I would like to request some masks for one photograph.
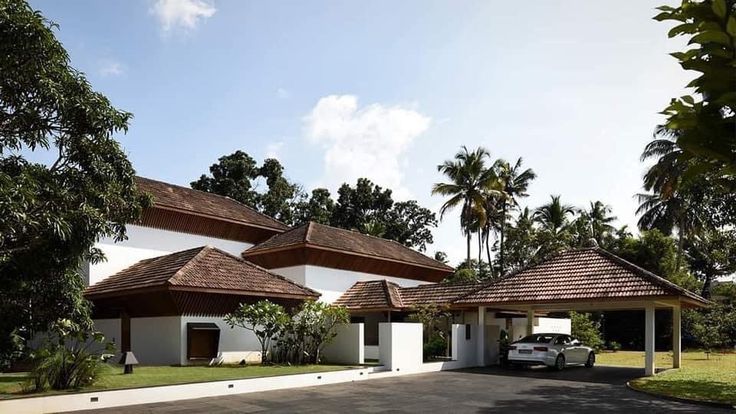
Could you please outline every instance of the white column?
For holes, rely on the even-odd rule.
[[[476,342],[477,360],[477,365],[482,366],[486,366],[485,354],[486,342],[485,344],[486,332],[485,318],[486,314],[486,307],[481,305],[478,309],[478,325]]]
[[[680,368],[681,362],[681,308],[679,304],[672,308],[672,321],[673,325],[672,329],[673,341],[672,347],[673,353],[673,368]]]
[[[526,335],[528,336],[533,334],[534,318],[534,309],[529,309],[531,310],[527,310],[527,314]]]
[[[645,314],[645,376],[650,376],[655,375],[655,309],[654,304],[646,305]]]

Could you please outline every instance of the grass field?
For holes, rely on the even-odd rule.
[[[631,385],[635,388],[664,395],[703,401],[726,403],[736,405],[736,353],[712,353],[708,358],[704,352],[683,352],[681,369],[666,371],[652,377],[641,378],[631,381]],[[614,353],[602,353],[597,356],[597,363],[601,365],[611,365],[644,367],[644,352],[621,351]],[[672,362],[671,353],[656,353],[656,368],[672,368]]]
[[[262,366],[258,365],[246,366],[219,366],[215,367],[199,366],[176,367],[170,366],[136,366],[132,375],[122,375],[122,366],[105,365],[101,376],[95,385],[81,390],[76,390],[72,392],[108,389],[115,389],[211,381],[309,373],[333,371],[352,368],[348,366],[335,365],[273,366]],[[30,394],[24,393],[24,385],[27,381],[26,374],[0,374],[0,399],[42,394]],[[50,391],[44,394],[58,393]]]

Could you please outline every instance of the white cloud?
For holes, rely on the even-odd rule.
[[[271,143],[267,145],[265,154],[265,158],[281,159],[280,158],[280,153],[284,146],[284,142],[280,141],[272,143]]]
[[[401,162],[407,149],[414,140],[427,130],[431,122],[430,118],[414,110],[400,106],[385,106],[378,103],[359,108],[357,97],[352,95],[330,95],[320,99],[310,113],[304,118],[305,134],[310,143],[321,145],[324,149],[324,172],[321,181],[333,189],[345,182],[354,183],[357,178],[368,177],[377,184],[394,190],[395,198],[400,199],[408,197],[410,193],[402,184],[403,175],[401,167]]]
[[[290,98],[291,95],[289,91],[283,88],[278,88],[276,92],[277,97],[281,99],[286,99]]]
[[[106,60],[101,62],[98,71],[99,74],[104,77],[113,77],[122,75],[125,71],[124,66],[120,63],[116,61],[110,60]]]
[[[158,19],[164,31],[169,31],[177,27],[187,30],[195,29],[200,21],[213,16],[216,10],[212,2],[204,0],[156,0],[150,10]]]

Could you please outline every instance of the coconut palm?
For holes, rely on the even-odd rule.
[[[549,231],[554,235],[565,229],[569,225],[568,217],[575,214],[576,210],[573,206],[561,203],[559,195],[552,195],[550,202],[536,209],[533,215],[534,220],[544,229]]]
[[[581,212],[581,216],[585,218],[589,227],[591,237],[596,240],[598,244],[602,244],[605,235],[613,233],[616,229],[612,224],[617,218],[615,216],[611,216],[612,208],[600,201],[590,202],[590,209]]]
[[[450,197],[440,208],[440,219],[442,219],[445,213],[459,206],[461,207],[460,219],[461,229],[466,237],[467,251],[467,263],[471,262],[470,253],[472,232],[474,228],[474,222],[479,221],[478,232],[485,224],[485,212],[484,205],[486,194],[494,190],[497,182],[493,169],[487,168],[486,162],[491,155],[485,148],[480,147],[471,152],[464,145],[453,159],[438,165],[437,169],[448,178],[450,182],[433,184],[432,193]]]
[[[536,174],[533,170],[529,168],[522,170],[523,159],[520,157],[512,167],[506,160],[500,159],[495,162],[494,166],[499,182],[501,191],[495,204],[500,206],[500,249],[499,266],[502,276],[505,270],[504,253],[504,238],[509,209],[518,208],[518,199],[524,197],[528,196],[527,190],[532,180],[536,178]]]

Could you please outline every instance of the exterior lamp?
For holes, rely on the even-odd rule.
[[[124,365],[124,374],[133,374],[133,365],[137,365],[138,362],[132,351],[128,351],[122,354],[119,364]]]

